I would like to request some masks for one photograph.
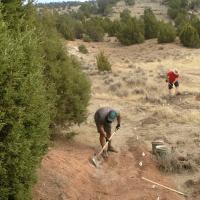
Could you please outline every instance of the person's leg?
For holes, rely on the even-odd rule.
[[[100,142],[100,143],[102,147],[103,149],[103,147],[106,143],[106,142],[105,138],[103,134],[100,134],[99,138]],[[104,150],[102,154],[103,158],[107,158],[108,157],[107,148],[105,149]]]
[[[169,82],[168,84],[169,94],[171,97],[172,95],[173,85],[174,84]]]
[[[103,134],[100,134],[99,138],[101,146],[103,147],[104,146],[106,142],[105,138]]]
[[[118,152],[112,145],[112,141],[109,141],[108,146],[108,151],[115,152],[117,153]],[[110,138],[111,136],[111,123],[110,125],[106,127],[107,138]]]
[[[178,95],[180,94],[179,89],[179,82],[177,81],[174,83],[175,87],[175,94]]]

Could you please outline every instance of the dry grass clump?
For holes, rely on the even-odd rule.
[[[127,97],[129,94],[130,93],[126,90],[120,90],[116,92],[116,95],[119,97]]]
[[[146,85],[146,90],[149,91],[158,91],[159,87],[159,85],[151,82],[148,82]]]
[[[193,155],[192,158],[194,162],[197,166],[200,166],[200,153],[196,154],[198,155]]]
[[[180,159],[175,155],[177,154],[171,153],[173,154],[168,154],[164,156],[157,156],[156,159],[156,164],[159,169],[164,172],[169,173],[180,173],[184,171],[192,172],[193,171],[196,169],[192,162],[191,162],[187,159]]]
[[[119,90],[119,87],[120,89],[122,85],[121,82],[116,82],[114,83],[109,86],[109,90],[113,92],[117,92],[115,91]]]
[[[195,124],[199,124],[200,118],[199,111],[197,110],[184,110],[184,113],[178,111],[173,108],[174,107],[168,106],[162,106],[155,108],[153,111],[153,116],[154,116],[161,119],[168,119],[177,123],[186,123]],[[148,97],[147,98],[148,101],[153,103],[154,102],[163,102],[163,100],[161,101],[157,100],[155,96],[153,96],[152,99],[149,99],[152,97],[150,96],[150,98]]]
[[[148,79],[145,72],[141,67],[137,67],[134,71],[134,72],[129,73],[127,76],[123,77],[124,82],[128,85],[126,86],[133,87],[131,86],[144,85],[142,86],[146,85],[146,83]],[[135,69],[135,66],[134,67]]]
[[[104,83],[108,85],[109,85],[114,82],[114,79],[112,77],[106,76],[104,78]]]
[[[137,79],[134,77],[128,77],[124,79],[124,80],[128,86],[132,86],[139,85],[143,83],[141,79]]]
[[[180,115],[180,118],[179,118],[181,122],[185,122],[199,124],[200,120],[200,117],[199,110],[186,110],[188,111],[184,111],[184,115]]]
[[[132,92],[132,94],[145,94],[145,90],[142,88],[134,88]]]
[[[163,104],[163,101],[161,97],[154,93],[152,93],[146,92],[145,97],[145,101],[150,102],[148,103],[159,104]]]
[[[144,70],[140,67],[138,67],[134,70],[134,74],[146,75],[144,74],[146,74]]]
[[[159,118],[160,120],[163,119],[168,119],[172,121],[176,120],[178,118],[178,114],[176,112],[172,107],[166,106],[161,106],[156,108],[151,112],[154,114],[151,114],[155,117]]]
[[[90,69],[87,73],[89,74],[87,75],[93,76],[98,75],[98,71],[96,70]]]
[[[184,184],[187,189],[189,188],[193,190],[192,191],[191,197],[194,197],[192,198],[193,200],[196,199],[194,200],[200,199],[200,179],[195,180],[189,179],[184,183]]]
[[[129,63],[128,68],[136,68],[136,66],[132,64],[130,64]]]

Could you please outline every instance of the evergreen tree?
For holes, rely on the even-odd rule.
[[[0,184],[0,192],[2,200],[12,199],[19,200],[27,200],[31,199],[31,187],[35,179],[34,174],[36,167],[45,151],[48,144],[48,130],[50,118],[48,102],[45,96],[45,90],[42,72],[41,58],[38,47],[39,42],[34,30],[28,28],[23,32],[20,31],[13,33],[7,29],[6,24],[0,16],[0,45],[1,49],[0,54],[0,63],[1,67],[0,74],[0,86],[1,90],[0,107],[1,112],[0,129],[0,175],[1,179]],[[15,25],[18,30],[20,29]]]
[[[140,43],[144,42],[144,29],[143,25],[141,21],[136,19],[137,18],[131,18],[131,19],[126,22],[128,23],[122,23],[120,27],[120,29],[117,35],[117,37],[121,43],[125,45],[129,45],[133,44]]]
[[[158,37],[158,43],[167,43],[174,42],[174,41],[176,37],[176,31],[174,27],[170,24],[164,23],[165,22],[160,22],[159,26]]]
[[[183,25],[180,35],[180,39],[183,45],[187,47],[195,48],[199,48],[200,46],[200,39],[197,31],[192,25],[188,23],[187,25],[186,23],[184,27]]]
[[[148,8],[149,9],[145,9],[144,14],[144,22],[145,38],[148,39],[155,38],[157,37],[158,29],[158,23],[156,18],[152,10]]]

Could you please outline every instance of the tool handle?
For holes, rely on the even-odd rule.
[[[107,141],[104,146],[103,146],[101,150],[98,154],[97,157],[101,155],[104,150],[107,146],[109,142],[109,141]],[[110,137],[109,140],[111,140],[114,135],[116,134],[116,130],[115,130]]]

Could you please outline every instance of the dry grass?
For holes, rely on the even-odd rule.
[[[120,90],[116,92],[116,95],[119,97],[127,97],[129,94],[130,93],[126,90]]]
[[[153,92],[146,92],[145,97],[144,96],[145,101],[146,101],[153,104],[163,104],[164,102],[162,98]]]
[[[162,171],[168,173],[180,173],[185,171],[192,172],[196,169],[193,163],[190,161],[186,159],[179,159],[176,155],[176,154],[171,153],[173,154],[168,154],[164,156],[157,156],[156,159],[156,163],[158,168]]]
[[[110,85],[109,88],[110,91],[115,92],[119,90],[119,87],[120,89],[122,85],[120,81],[118,82],[116,82]]]
[[[180,115],[180,118],[179,118],[181,122],[186,122],[190,123],[199,124],[200,122],[200,115],[199,110],[188,110],[184,112],[184,115]]]
[[[145,89],[141,88],[134,88],[132,92],[132,94],[145,94]]]

